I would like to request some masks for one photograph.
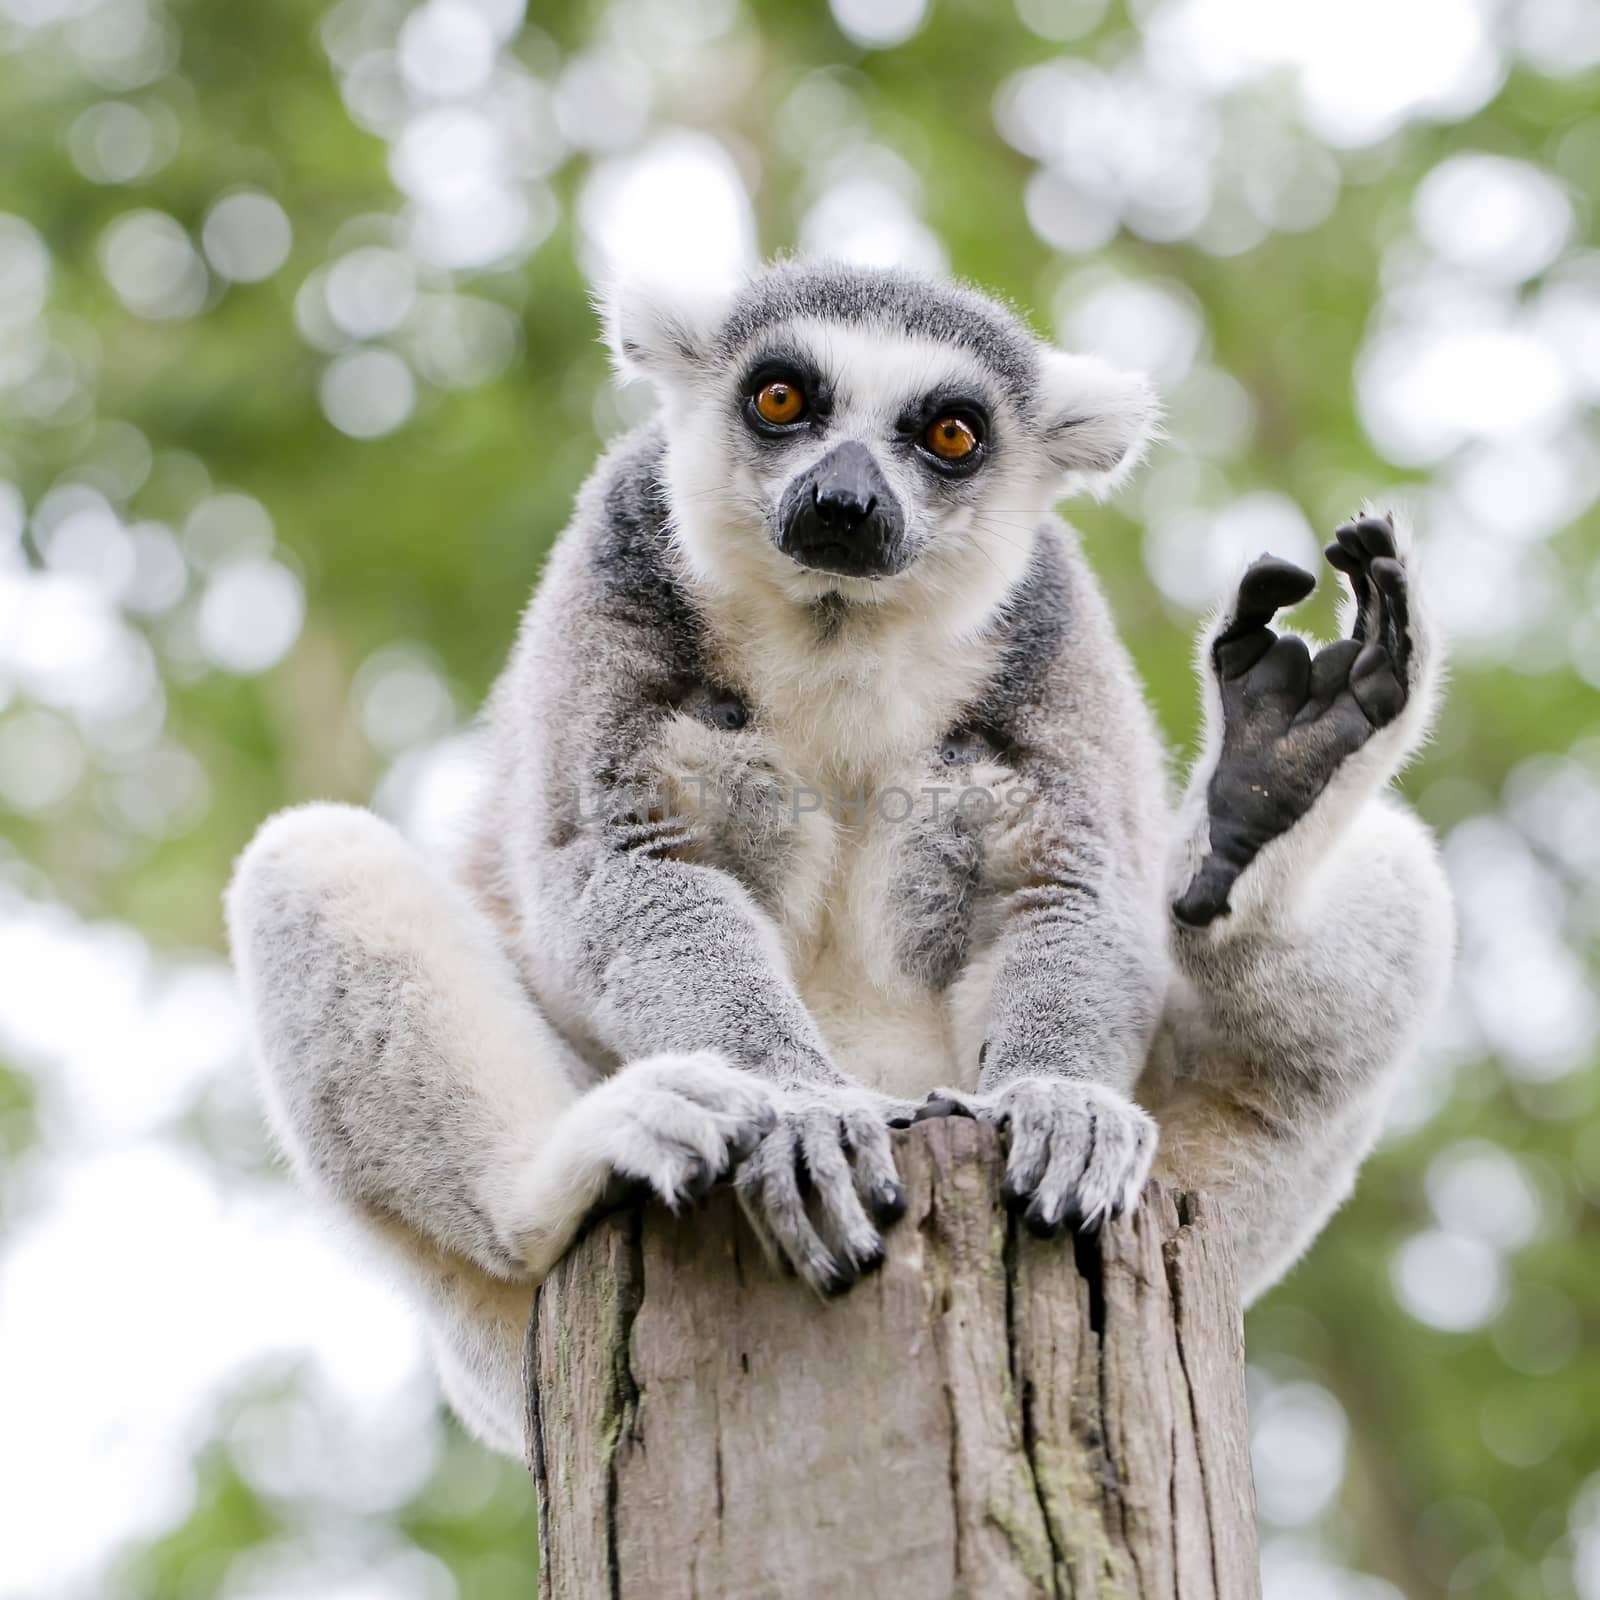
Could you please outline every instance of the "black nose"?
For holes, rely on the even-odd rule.
[[[883,576],[901,570],[908,561],[903,513],[869,448],[856,440],[843,442],[790,483],[779,506],[778,546],[802,565],[848,575]]]
[[[812,489],[816,518],[827,529],[846,533],[855,531],[870,515],[877,503],[875,495],[862,489],[857,481],[846,481],[835,475],[825,481],[813,483]]]

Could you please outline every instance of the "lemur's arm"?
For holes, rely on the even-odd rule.
[[[779,1087],[844,1086],[849,1080],[830,1060],[823,1040],[786,971],[774,927],[746,889],[729,874],[678,855],[695,818],[631,816],[595,821],[555,855],[546,884],[571,920],[565,937],[571,946],[570,992],[603,1044],[623,1060],[662,1049],[713,1049]]]
[[[667,1050],[712,1050],[767,1082],[782,1095],[779,1124],[739,1170],[740,1191],[764,1241],[818,1287],[840,1289],[882,1258],[877,1225],[905,1207],[890,1148],[887,1119],[898,1108],[836,1067],[788,972],[776,927],[745,883],[704,858],[714,847],[713,795],[688,800],[665,776],[667,747],[704,682],[697,638],[678,591],[631,546],[619,558],[579,547],[575,559],[549,574],[507,682],[504,710],[543,722],[543,735],[524,743],[524,768],[512,785],[524,832],[510,847],[512,877],[525,872],[526,925],[540,944],[534,960],[603,1049],[622,1061]],[[807,1216],[805,1185],[819,1202],[821,1232]]]
[[[622,589],[599,558],[579,547],[588,560],[551,571],[501,694],[506,716],[536,719],[541,736],[523,744],[511,786],[521,836],[510,847],[513,882],[524,872],[525,925],[540,948],[532,953],[605,1051],[622,1060],[665,1049],[714,1049],[780,1087],[846,1084],[788,974],[776,927],[745,883],[705,859],[722,795],[687,792],[670,778],[667,753],[704,670],[674,589],[655,591],[635,571]]]
[[[1123,780],[1109,773],[1093,776],[1094,754],[1085,741],[1067,768],[1023,757],[1016,769],[1037,795],[1017,839],[1007,845],[1022,854],[1015,885],[999,893],[1000,927],[992,953],[992,992],[975,1112],[1010,1127],[1006,1195],[1033,1231],[1047,1235],[1069,1226],[1091,1226],[1131,1205],[1145,1181],[1156,1146],[1154,1124],[1129,1098],[1144,1062],[1167,994],[1167,955],[1160,881],[1150,870],[1158,850],[1143,834],[1135,796],[1121,806],[1078,804],[1077,795],[1125,793]]]
[[[1095,1084],[1129,1095],[1141,1071],[1162,1007],[1167,979],[1160,878],[1151,869],[1148,838],[1136,817],[1137,801],[1120,808],[1090,797],[1102,780],[1093,774],[1111,755],[1086,739],[1070,756],[1074,768],[1064,774],[1057,758],[1023,753],[1014,769],[1031,801],[1018,829],[1025,837],[1007,841],[1012,881],[996,887],[1000,924],[992,955],[993,986],[980,1073],[980,1089],[990,1092],[1020,1078],[1045,1075]],[[1114,794],[1121,784],[1109,777],[1103,793]]]
[[[1169,979],[1162,869],[1167,825],[1164,775],[1136,679],[1101,598],[1072,548],[1049,533],[1011,616],[1019,645],[978,716],[993,732],[1027,805],[992,826],[985,853],[989,925],[995,929],[986,957],[991,984],[977,1096],[941,1096],[933,1108],[964,1109],[1010,1126],[1007,1193],[1036,1231],[1050,1234],[1071,1223],[1091,1224],[1126,1207],[1144,1182],[1156,1142],[1151,1121],[1129,1101],[1161,1014]]]
[[[1243,1289],[1251,1299],[1282,1274],[1348,1191],[1360,1161],[1374,1141],[1395,1070],[1408,1060],[1447,992],[1453,939],[1450,893],[1426,828],[1386,793],[1390,781],[1425,739],[1440,691],[1439,648],[1403,521],[1369,514],[1340,527],[1326,557],[1348,582],[1341,639],[1322,646],[1279,630],[1276,613],[1306,598],[1314,575],[1266,556],[1252,565],[1200,641],[1206,738],[1189,783],[1171,869],[1174,961],[1181,977],[1181,1028],[1172,1031],[1174,1083],[1156,1096],[1167,1176],[1211,1191],[1233,1218]]]
[[[1042,1075],[1079,1080],[1129,1094],[1142,1068],[1165,997],[1167,966],[1161,863],[1167,832],[1166,774],[1137,678],[1102,597],[1072,542],[1048,528],[1009,618],[1016,637],[1009,661],[979,712],[996,733],[1025,805],[1011,825],[995,831],[985,861],[998,927],[992,954],[993,987],[979,1087],[987,1091],[1024,1077]]]
[[[901,1108],[850,1079],[831,1062],[818,1030],[785,970],[775,931],[747,891],[725,871],[675,858],[692,817],[603,821],[561,853],[566,891],[557,898],[569,908],[584,955],[571,970],[577,997],[605,1042],[624,1059],[655,1051],[709,1048],[782,1090],[778,1125],[738,1170],[738,1186],[748,1214],[769,1250],[826,1293],[840,1291],[883,1259],[878,1226],[899,1216],[905,1204],[890,1147],[887,1119]],[[815,1194],[823,1222],[820,1233],[806,1213],[806,1187]]]

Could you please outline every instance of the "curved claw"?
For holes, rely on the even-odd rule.
[[[1035,1236],[1053,1237],[1066,1230],[1091,1231],[1132,1203],[1143,1186],[1155,1150],[1156,1126],[1142,1110],[1108,1088],[1076,1080],[1042,1077],[1017,1080],[996,1093],[997,1110],[1009,1125],[1010,1137],[1002,1194],[1006,1204]]]
[[[801,1150],[799,1132],[786,1117],[764,1140],[753,1156],[742,1165],[736,1181],[738,1197],[765,1250],[779,1263],[824,1292],[835,1291],[843,1271],[808,1217],[800,1176]]]
[[[893,1122],[881,1119],[869,1108],[857,1108],[846,1112],[843,1119],[845,1146],[850,1155],[857,1193],[874,1221],[881,1226],[891,1223],[903,1215],[907,1207],[907,1195],[898,1175],[889,1134]]]
[[[929,1096],[931,1106],[951,1102],[964,1114],[1006,1129],[1006,1158],[1000,1193],[1005,1206],[1036,1237],[1054,1237],[1066,1230],[1091,1232],[1132,1205],[1142,1189],[1154,1152],[1157,1131],[1149,1116],[1119,1094],[1086,1080],[1041,1075],[1012,1078],[995,1088],[973,1095],[941,1090]]]
[[[959,1098],[937,1091],[932,1091],[922,1106],[918,1108],[911,1120],[917,1122],[953,1116],[971,1119],[976,1115],[972,1108]]]

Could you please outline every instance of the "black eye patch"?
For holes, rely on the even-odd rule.
[[[931,392],[901,411],[895,425],[897,435],[925,466],[950,479],[965,476],[982,464],[991,454],[992,425],[989,405],[970,394],[941,390]]]
[[[951,414],[964,416],[974,422],[985,437],[991,432],[992,411],[988,402],[979,396],[965,391],[934,390],[906,404],[896,416],[895,431],[909,436],[919,434],[940,417]]]
[[[797,350],[783,344],[765,349],[747,365],[738,390],[738,405],[746,414],[763,388],[774,381],[794,383],[805,396],[805,416],[811,419],[821,419],[832,412],[834,401],[833,387],[810,359]]]

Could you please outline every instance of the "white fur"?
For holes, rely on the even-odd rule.
[[[619,375],[631,379],[647,379],[668,385],[681,380],[706,353],[727,306],[728,289],[705,285],[634,278],[605,284],[596,296],[604,337]]]
[[[230,938],[256,1032],[263,1095],[275,1133],[300,1178],[316,1192],[330,1189],[326,1158],[316,1147],[316,1100],[329,1063],[323,1055],[346,1048],[333,1034],[297,1041],[276,1036],[270,1018],[284,1014],[283,987],[303,988],[306,956],[300,912],[313,909],[329,952],[403,963],[409,995],[416,1003],[402,1048],[431,1047],[442,1086],[454,1081],[473,1114],[453,1135],[464,1141],[472,1204],[487,1228],[481,1236],[436,1223],[430,1233],[380,1207],[355,1206],[355,1215],[427,1309],[451,1396],[469,1426],[497,1448],[519,1450],[520,1368],[514,1352],[531,1307],[532,1285],[557,1259],[606,1186],[618,1174],[643,1180],[669,1205],[683,1200],[695,1157],[722,1170],[741,1128],[773,1121],[773,1097],[766,1085],[708,1053],[638,1060],[587,1095],[578,1090],[583,1071],[570,1049],[528,1001],[490,924],[456,885],[441,877],[386,823],[357,808],[313,804],[282,813],[264,827],[241,858],[227,896]],[[390,1121],[380,1130],[345,1130],[382,1137],[386,1158],[425,1170],[440,1158],[441,1128]]]
[[[684,387],[665,416],[670,444],[668,470],[676,530],[686,569],[698,591],[741,610],[778,601],[789,614],[827,594],[837,593],[854,604],[892,612],[932,644],[968,637],[990,617],[1026,565],[1034,531],[1058,498],[1059,474],[1024,456],[986,469],[986,508],[977,516],[962,507],[938,520],[928,555],[902,574],[884,579],[845,578],[800,568],[760,535],[783,482],[846,439],[876,442],[887,432],[905,399],[942,384],[983,393],[994,386],[971,353],[919,338],[798,318],[785,325],[784,342],[809,355],[824,371],[841,373],[836,412],[826,438],[791,447],[780,465],[781,478],[764,478],[757,464],[744,465],[730,477],[723,439],[726,399],[720,386]],[[914,507],[923,495],[916,467],[880,453],[879,464],[902,502]]]
[[[1319,825],[1323,854],[1302,853],[1303,880],[1278,879],[1287,893],[1279,906],[1235,895],[1239,909],[1204,932],[1186,930],[1177,941],[1186,987],[1176,995],[1137,1095],[1162,1128],[1156,1173],[1181,1186],[1203,1187],[1249,1225],[1234,1230],[1241,1285],[1247,1304],[1271,1287],[1300,1257],[1353,1187],[1356,1173],[1376,1140],[1400,1067],[1410,1061],[1446,996],[1455,942],[1454,907],[1432,838],[1413,814],[1382,793],[1367,800],[1338,833]],[[1276,951],[1279,970],[1263,970],[1247,996],[1275,1026],[1282,1060],[1242,1062],[1226,1036],[1214,1030],[1197,990],[1216,980],[1235,950],[1259,963],[1261,950]],[[1396,1003],[1382,974],[1383,943],[1401,938],[1416,962]],[[1312,1106],[1297,1100],[1294,1085],[1312,1064],[1325,1078],[1325,1103]],[[1280,858],[1269,869],[1284,874],[1289,864]]]
[[[720,390],[683,391],[668,418],[668,469],[683,576],[711,619],[720,648],[772,718],[772,759],[786,782],[797,788],[871,801],[898,782],[911,755],[933,743],[996,666],[995,651],[979,634],[1021,575],[1055,495],[1056,476],[1025,460],[999,466],[988,488],[994,509],[946,517],[927,556],[902,575],[882,580],[844,579],[799,568],[758,531],[774,488],[746,472],[728,480],[725,454],[716,444]],[[891,1093],[915,1093],[958,1078],[960,1071],[942,1016],[916,984],[884,970],[881,936],[881,825],[875,825],[842,827],[822,809],[805,815],[810,845],[785,897],[783,926],[790,969],[841,1065]],[[797,319],[786,325],[783,336],[826,370],[843,374],[829,438],[784,461],[786,477],[844,439],[877,440],[908,397],[938,386],[987,388],[980,365],[969,353],[924,339]],[[844,594],[862,612],[827,652],[818,652],[809,604],[827,592]],[[881,462],[898,494],[913,504],[918,490],[909,469],[885,457]]]
[[[1160,406],[1144,376],[1120,371],[1099,358],[1051,350],[1043,356],[1043,407],[1051,456],[1064,475],[1062,492],[1086,491],[1102,499],[1115,491],[1139,465],[1159,428]]]
[[[1104,490],[1136,463],[1156,424],[1147,387],[1090,359],[1042,351],[1038,404],[1021,417],[979,360],[954,344],[797,317],[781,332],[836,383],[828,436],[762,455],[731,419],[727,364],[712,356],[724,299],[620,290],[607,296],[606,325],[619,365],[661,387],[673,562],[706,632],[707,676],[737,687],[761,715],[731,740],[683,710],[658,713],[650,761],[671,802],[653,849],[582,856],[580,831],[554,832],[545,808],[615,709],[579,696],[586,677],[632,684],[639,634],[583,632],[593,500],[556,553],[492,710],[498,746],[483,834],[492,848],[470,896],[366,812],[315,805],[272,819],[240,860],[227,906],[272,1124],[301,1179],[396,1263],[428,1317],[448,1399],[479,1437],[507,1452],[520,1448],[520,1344],[533,1288],[616,1180],[639,1180],[670,1205],[753,1147],[738,1180],[754,1219],[813,1283],[838,1252],[861,1265],[877,1244],[856,1192],[893,1181],[881,1097],[979,1090],[978,1059],[1005,1005],[1086,1040],[1025,1036],[1067,1063],[1028,1059],[974,1099],[982,1113],[1011,1119],[1011,1159],[1038,1162],[1041,1202],[1097,1220],[1131,1202],[1151,1163],[1154,1116],[1167,1177],[1214,1190],[1232,1217],[1250,1295],[1283,1272],[1349,1188],[1394,1076],[1443,993],[1451,941],[1450,902],[1426,831],[1387,797],[1387,783],[1425,734],[1437,694],[1439,659],[1415,581],[1412,704],[1342,768],[1309,813],[1239,878],[1231,918],[1169,936],[1157,893],[1166,864],[1178,889],[1207,850],[1205,793],[1222,732],[1204,635],[1205,743],[1175,820],[1148,715],[1097,588],[1048,510],[1064,487]],[[954,978],[921,979],[896,948],[898,827],[877,806],[889,790],[923,791],[933,751],[1002,665],[994,628],[1042,540],[1061,540],[1071,623],[1029,733],[1064,793],[1041,821],[995,823],[983,846],[984,905]],[[785,481],[843,438],[874,448],[922,552],[900,575],[871,581],[805,571],[775,547],[771,520]],[[933,491],[914,462],[880,447],[907,398],[945,384],[988,400],[1003,444],[966,500]],[[683,823],[684,797],[700,781],[810,792],[817,800],[741,842],[784,871],[765,898],[714,859],[718,838]],[[749,1038],[761,1071],[809,1071],[781,1084],[700,1048],[660,1049],[678,991],[679,1033],[719,1025],[730,1056]],[[1072,947],[1014,937],[1051,889],[1050,912],[1081,935]],[[793,1192],[797,1149],[817,1182],[820,1234]],[[1003,794],[1016,774],[984,760],[958,780]],[[822,647],[815,602],[830,593],[848,602]],[[746,988],[717,987],[716,962],[736,962]],[[1078,814],[1116,807],[1115,826],[1096,833]],[[611,891],[605,940],[585,921]]]

